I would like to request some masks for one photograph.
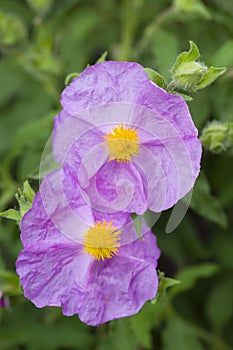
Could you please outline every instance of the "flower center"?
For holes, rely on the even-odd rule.
[[[113,257],[118,251],[119,246],[120,248],[120,243],[118,242],[120,239],[121,230],[117,230],[117,227],[112,226],[112,222],[107,223],[105,219],[102,219],[102,221],[97,221],[94,226],[89,228],[89,230],[85,233],[84,238],[84,251],[93,256],[97,260],[104,260],[105,258],[109,259]]]
[[[127,163],[132,160],[131,157],[137,155],[139,152],[139,140],[137,131],[128,127],[127,129],[124,125],[120,125],[113,128],[108,134],[104,135],[105,143],[108,149],[110,162],[112,160],[116,160],[119,162],[123,162]]]

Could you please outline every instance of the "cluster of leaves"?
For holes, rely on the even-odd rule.
[[[146,67],[150,78],[162,87],[181,94],[187,99],[195,123],[199,130],[205,150],[203,155],[202,170],[194,188],[189,210],[181,224],[170,234],[164,234],[171,211],[162,214],[153,229],[162,252],[159,267],[169,278],[160,273],[160,284],[158,294],[152,302],[148,302],[138,314],[129,318],[114,321],[95,329],[82,324],[77,317],[66,318],[61,315],[61,310],[52,308],[37,309],[23,297],[14,265],[17,255],[21,248],[18,225],[9,220],[0,219],[0,301],[5,298],[7,303],[0,303],[0,348],[4,350],[24,349],[28,350],[55,349],[126,349],[203,350],[207,349],[230,350],[233,340],[230,325],[233,317],[232,278],[232,225],[233,185],[230,174],[232,170],[232,137],[233,107],[232,90],[233,68],[233,5],[232,0],[208,1],[194,0],[120,0],[66,0],[0,0],[0,73],[1,77],[0,102],[1,115],[0,124],[0,206],[1,216],[20,221],[21,217],[30,206],[34,193],[26,181],[22,190],[18,190],[26,179],[30,179],[30,183],[34,189],[38,188],[38,168],[42,152],[51,133],[53,119],[60,108],[59,97],[64,85],[70,82],[78,73],[67,76],[72,72],[81,72],[87,65],[107,58],[104,53],[107,49],[109,59],[124,60],[134,60]],[[202,90],[226,70],[220,67],[227,67],[226,73],[206,89]],[[135,224],[140,235],[140,219],[135,218]],[[8,210],[13,206],[18,210]]]

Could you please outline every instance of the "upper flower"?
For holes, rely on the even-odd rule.
[[[53,151],[56,159],[63,167],[63,188],[70,205],[75,209],[77,203],[81,200],[98,210],[110,213],[119,211],[134,212],[140,215],[144,213],[148,208],[157,212],[170,208],[192,188],[200,170],[201,145],[197,137],[197,130],[193,123],[186,103],[180,96],[168,93],[151,82],[142,66],[136,63],[107,61],[87,68],[63,91],[61,101],[63,108],[62,112],[56,117],[53,135]],[[74,185],[77,191],[73,191]]]

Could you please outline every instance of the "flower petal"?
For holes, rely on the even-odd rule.
[[[86,277],[91,263],[94,260],[88,255],[83,253],[83,247],[80,245],[73,242],[66,244],[61,243],[51,245],[47,243],[41,246],[35,243],[20,252],[16,265],[18,274],[24,290],[24,295],[34,303],[37,307],[52,306],[61,306],[63,297],[64,299],[73,289],[80,288],[84,288],[87,283]]]
[[[71,240],[82,243],[83,235],[94,222],[94,218],[90,209],[87,205],[83,205],[82,210],[82,217],[77,214],[70,206],[65,196],[62,186],[62,169],[57,169],[45,177],[41,185],[40,190],[34,199],[32,207],[24,216],[21,223],[21,238],[22,242],[25,247],[35,242],[41,242],[45,241],[51,243],[64,243]]]
[[[152,82],[150,82],[144,86],[143,94],[139,98],[136,102],[140,105],[148,108],[167,119],[168,122],[178,131],[181,136],[188,135],[192,135],[196,137],[198,132],[194,124],[192,119],[187,105],[185,101],[181,96],[174,94],[170,94]]]
[[[150,161],[150,168],[147,172],[148,190],[148,208],[155,212],[159,212],[167,209],[171,207],[175,204],[191,190],[200,171],[201,145],[199,140],[195,137],[190,136],[186,138],[174,138],[164,143],[150,142],[144,145],[149,152],[147,157]],[[146,164],[146,152],[143,153],[143,164]],[[152,178],[157,172],[156,180]],[[143,165],[144,169],[147,165]]]
[[[104,104],[112,102],[117,102],[136,103],[139,97],[143,92],[145,82],[148,83],[149,79],[142,66],[136,63],[130,62],[122,62],[106,61],[87,68],[63,90],[61,99],[61,103],[64,109],[70,114],[75,115],[77,113],[95,105]]]
[[[130,256],[136,257],[136,258],[144,260],[151,264],[156,268],[157,266],[157,260],[159,259],[160,255],[160,250],[157,246],[156,241],[156,236],[147,229],[147,232],[143,234],[142,240],[138,238],[138,239],[128,244],[121,246],[119,250],[119,255]]]
[[[129,316],[138,312],[145,302],[153,298],[156,293],[158,285],[158,280],[156,271],[153,265],[149,264],[143,260],[132,257],[120,256],[120,255],[104,261],[95,262],[89,271],[89,278],[87,288],[79,291],[78,295],[69,293],[63,301],[63,314],[68,315],[78,313],[81,320],[89,325],[96,326],[113,319]],[[76,298],[80,299],[78,303],[74,303]]]
[[[140,173],[139,169],[136,168],[134,164],[128,163],[120,163],[116,161],[112,161],[110,162],[106,162],[92,179],[89,187],[85,189],[90,202],[94,208],[104,210],[110,210],[111,207],[113,211],[121,210],[119,211],[133,212],[141,215],[146,211],[147,207],[146,189],[144,187],[144,179]],[[146,187],[146,180],[145,185]]]

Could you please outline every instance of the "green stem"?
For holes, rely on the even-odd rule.
[[[132,54],[134,35],[138,22],[138,14],[142,4],[144,0],[123,0],[122,7],[122,19],[121,42],[121,49],[119,55],[119,60],[124,61],[125,61],[129,60]]]
[[[172,18],[176,12],[176,10],[174,6],[170,6],[163,11],[158,14],[152,21],[150,24],[145,27],[144,31],[136,49],[136,53],[137,57],[139,55],[146,49],[155,33],[158,28],[164,23],[168,20]]]

